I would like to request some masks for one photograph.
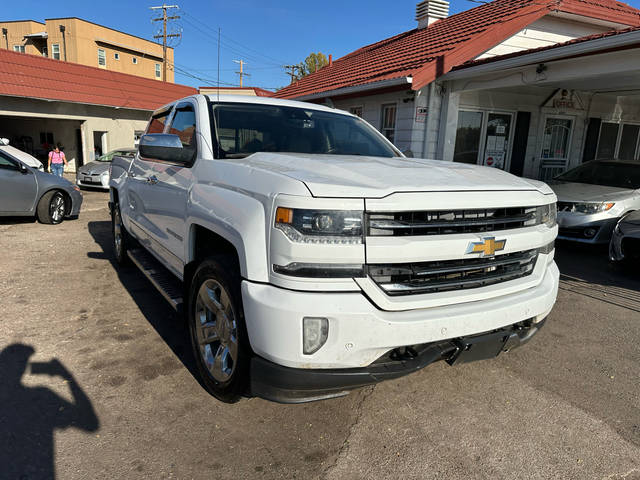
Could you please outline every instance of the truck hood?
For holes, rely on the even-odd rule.
[[[634,190],[590,184],[574,183],[557,183],[550,186],[558,197],[558,201],[567,202],[594,202],[619,201],[631,198],[634,194]]]
[[[393,158],[354,156],[259,152],[237,161],[245,164],[250,167],[278,173],[304,182],[314,197],[351,198],[381,198],[397,192],[464,191],[490,191],[539,190],[546,194],[553,193],[545,185],[538,182],[531,182],[494,168],[440,161],[397,157]]]

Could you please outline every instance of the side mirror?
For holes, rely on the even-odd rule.
[[[406,150],[402,152],[405,157],[409,158],[413,158],[414,156],[413,152],[410,150]]]
[[[146,134],[140,138],[138,150],[139,155],[144,159],[157,160],[167,162],[189,165],[193,163],[196,153],[195,149],[187,148],[183,146],[179,136],[171,134]]]
[[[23,174],[29,173],[27,172],[29,171],[28,169],[23,163],[19,163],[19,171]]]

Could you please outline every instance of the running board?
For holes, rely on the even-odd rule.
[[[183,305],[183,291],[181,282],[170,272],[155,259],[155,257],[142,248],[132,250],[128,250],[127,254],[132,261],[141,271],[176,311],[181,314]]]

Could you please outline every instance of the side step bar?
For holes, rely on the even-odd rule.
[[[127,253],[132,262],[137,266],[153,285],[163,296],[169,303],[173,307],[176,312],[181,313],[183,308],[183,291],[181,282],[149,253],[142,248],[132,250],[128,250]]]

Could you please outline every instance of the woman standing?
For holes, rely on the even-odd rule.
[[[60,145],[56,145],[53,151],[50,152],[48,156],[48,168],[51,173],[60,177],[63,177],[64,167],[68,165],[65,155],[60,149]]]

